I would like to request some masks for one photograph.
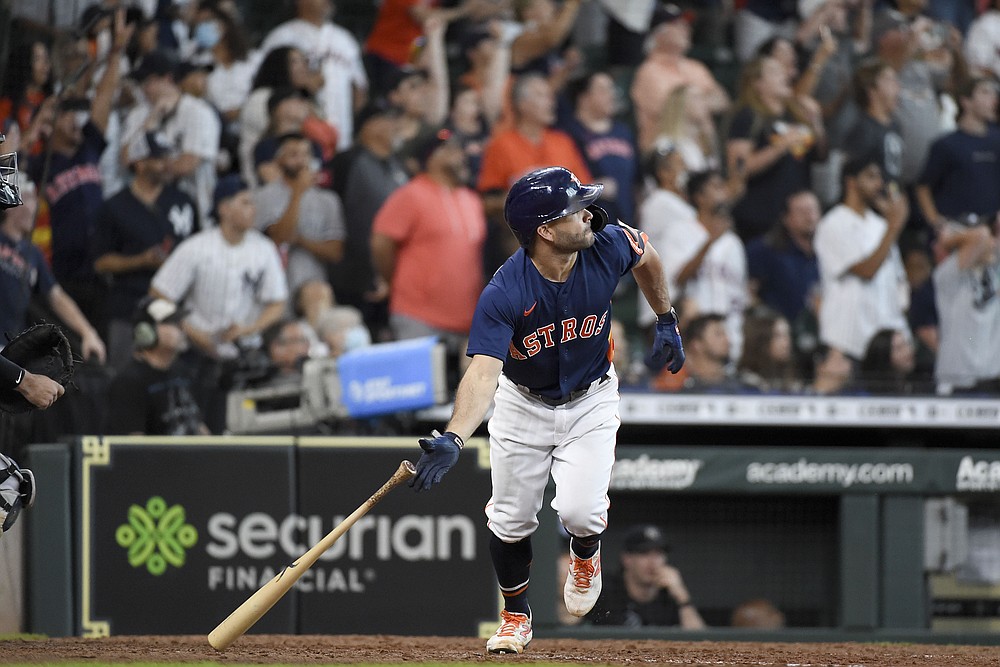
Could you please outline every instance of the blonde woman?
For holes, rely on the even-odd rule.
[[[655,145],[673,145],[682,156],[688,171],[693,172],[716,168],[720,166],[718,133],[704,94],[696,87],[689,85],[682,85],[675,88],[667,97],[662,110]]]

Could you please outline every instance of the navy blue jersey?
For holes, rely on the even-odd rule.
[[[467,355],[481,354],[504,360],[503,372],[512,381],[546,397],[559,399],[599,378],[609,370],[611,358],[611,298],[621,277],[635,266],[645,250],[646,235],[626,225],[610,225],[595,235],[594,245],[580,252],[568,279],[563,283],[552,282],[542,276],[522,248],[515,252],[497,271],[479,298],[471,327]]]

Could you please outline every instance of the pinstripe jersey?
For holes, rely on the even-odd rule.
[[[169,299],[184,305],[190,312],[188,320],[192,326],[212,334],[220,332],[234,324],[247,325],[257,320],[265,304],[288,299],[288,290],[279,254],[273,242],[252,228],[238,245],[230,245],[217,227],[195,234],[177,246],[154,276],[151,285]]]
[[[481,354],[504,360],[503,372],[513,382],[546,397],[560,399],[589,384],[608,372],[613,352],[611,337],[611,298],[620,279],[636,265],[645,249],[646,235],[620,223],[596,233],[591,247],[578,252],[577,260],[565,282],[556,284],[540,274],[523,248],[516,251],[497,271],[478,299],[469,338],[467,355]]]

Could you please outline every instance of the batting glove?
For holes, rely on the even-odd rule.
[[[460,436],[452,432],[441,434],[436,430],[431,433],[432,438],[423,438],[419,440],[419,445],[424,450],[416,466],[416,473],[408,485],[418,491],[430,489],[432,485],[439,483],[444,476],[458,460],[460,452],[464,446],[464,442]]]
[[[672,307],[669,312],[657,316],[655,327],[654,340],[651,351],[646,360],[646,364],[653,372],[658,372],[665,366],[672,374],[676,374],[683,366],[685,358],[681,337],[677,323],[676,311]]]

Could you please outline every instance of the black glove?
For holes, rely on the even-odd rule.
[[[685,360],[685,355],[677,322],[676,311],[672,307],[669,312],[657,316],[655,327],[654,340],[651,351],[646,360],[646,364],[653,372],[659,372],[665,365],[672,374],[676,374],[682,367]]]
[[[432,485],[437,484],[458,460],[460,451],[464,446],[464,442],[460,436],[452,432],[441,434],[435,430],[431,434],[433,438],[423,438],[419,440],[419,445],[424,450],[416,466],[416,473],[408,485],[418,491],[430,489]]]
[[[59,326],[42,322],[27,329],[15,337],[5,346],[0,354],[29,372],[47,376],[65,387],[71,381],[74,371],[74,363],[69,342]],[[0,393],[0,410],[10,413],[27,412],[36,408],[25,397],[14,389],[2,389]]]

